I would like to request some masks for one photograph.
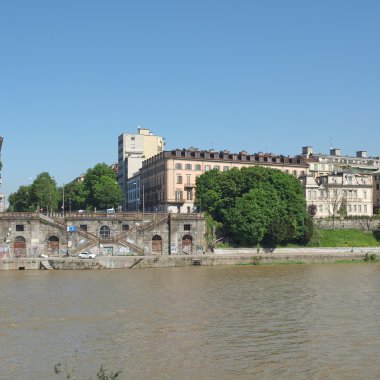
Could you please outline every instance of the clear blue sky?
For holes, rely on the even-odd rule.
[[[304,145],[312,145],[317,152],[327,152],[330,146],[340,148],[343,154],[355,154],[356,150],[367,150],[370,156],[380,156],[380,0],[149,0],[67,0],[63,1],[39,0],[0,1],[0,135],[4,137],[2,154],[3,168],[3,191],[8,195],[44,171],[49,172],[61,186],[100,162],[112,163],[117,161],[117,138],[120,133],[136,132],[138,124],[166,138],[166,149],[194,146],[203,149],[228,149],[235,152],[246,150],[251,153],[262,151],[288,155],[298,154]]]

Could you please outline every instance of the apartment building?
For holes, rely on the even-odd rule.
[[[142,162],[147,159],[162,152],[164,147],[164,141],[163,137],[154,135],[149,129],[139,127],[136,134],[132,134],[128,133],[122,134],[118,137],[118,172],[117,176],[118,182],[122,189],[125,201],[123,206],[124,210],[127,208],[128,192],[128,179],[136,175],[142,166]]]
[[[376,170],[380,169],[380,157],[368,157],[367,151],[361,150],[357,151],[355,156],[341,155],[341,149],[337,148],[331,148],[329,154],[314,153],[313,146],[306,146],[302,148],[302,157],[304,157],[306,162],[308,162],[310,166],[310,173],[315,177],[327,175],[333,172],[344,171],[350,171],[360,173],[370,173]]]
[[[232,169],[259,165],[284,171],[297,177],[308,174],[308,165],[302,156],[292,157],[280,156],[264,153],[250,154],[245,151],[237,153],[231,153],[227,150],[221,151],[209,150],[207,151],[190,148],[162,152],[144,161],[140,170],[140,175],[133,178],[129,183],[129,192],[128,205],[132,211],[135,206],[140,210],[165,212],[182,213],[189,213],[194,211],[196,178],[203,173],[213,169],[223,171],[227,171]]]
[[[301,176],[300,179],[304,186],[306,199],[308,206],[315,205],[315,217],[322,218],[336,216],[373,216],[373,179],[372,175],[354,173],[340,172],[314,177],[311,174],[307,176]]]

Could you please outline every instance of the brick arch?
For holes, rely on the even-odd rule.
[[[152,254],[162,254],[162,237],[158,235],[154,235],[152,238],[151,242],[152,246]]]
[[[48,255],[51,256],[55,256],[59,254],[59,239],[57,236],[53,235],[49,237],[47,243],[47,247]]]
[[[26,257],[26,241],[24,237],[22,236],[16,236],[14,242],[13,246],[14,250],[14,255],[17,257]]]
[[[182,253],[189,254],[191,254],[192,253],[193,239],[191,235],[184,235],[182,238],[181,247],[182,245]]]

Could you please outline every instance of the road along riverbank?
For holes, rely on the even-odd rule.
[[[266,264],[273,263],[330,263],[342,261],[350,261],[357,262],[380,257],[380,247],[357,248],[297,248],[259,249],[261,250],[244,248],[234,249],[216,249],[214,253],[199,255],[160,255],[138,256],[99,256],[94,259],[81,259],[68,257],[60,258],[56,257],[42,258],[4,258],[0,260],[0,270],[38,270],[42,269],[51,270],[90,270],[113,269],[134,269],[151,268],[197,266]]]

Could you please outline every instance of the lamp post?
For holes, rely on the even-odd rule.
[[[64,219],[65,216],[65,195],[64,190],[65,186],[63,183],[62,194],[62,213]]]

